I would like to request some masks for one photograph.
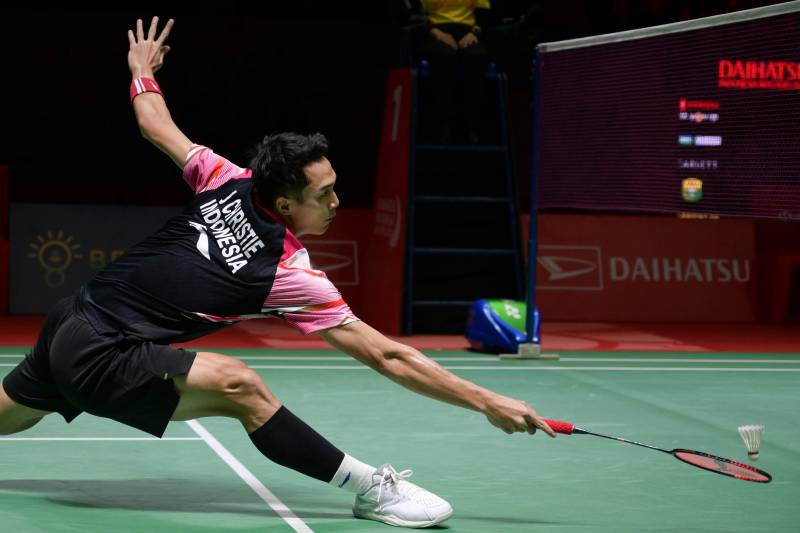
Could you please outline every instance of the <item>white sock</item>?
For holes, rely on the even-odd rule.
[[[369,465],[361,462],[345,453],[344,459],[329,484],[333,485],[356,494],[360,494],[366,492],[372,484],[372,476],[376,469]]]

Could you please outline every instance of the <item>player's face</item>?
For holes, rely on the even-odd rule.
[[[302,191],[302,203],[294,201],[289,219],[293,232],[298,236],[306,234],[321,235],[326,232],[336,214],[336,210],[339,205],[339,201],[334,189],[336,181],[336,175],[327,157],[319,161],[303,167],[309,183]]]

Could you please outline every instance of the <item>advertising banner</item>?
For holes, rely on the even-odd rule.
[[[366,299],[363,293],[365,268],[369,263],[365,254],[365,247],[370,231],[373,218],[372,211],[367,209],[345,209],[337,212],[337,216],[324,235],[303,237],[301,241],[307,249],[313,267],[325,272],[327,277],[337,288],[356,316],[371,323],[370,317],[364,303]]]
[[[99,271],[130,247],[161,227],[169,218],[180,211],[179,207],[32,204],[14,203],[10,207],[9,241],[10,299],[9,312],[19,314],[45,314],[56,301],[71,294]]]
[[[537,305],[546,321],[644,321],[667,322],[755,322],[757,312],[754,226],[751,220],[683,220],[670,217],[563,215],[540,215],[537,279]]]
[[[364,314],[376,328],[389,334],[399,334],[401,327],[405,265],[410,135],[411,97],[412,81],[410,68],[391,69],[388,77],[376,184],[374,208],[367,244],[368,263],[365,267],[364,294],[370,296],[363,299]]]
[[[70,294],[131,246],[155,231],[182,208],[175,207],[26,204],[13,204],[11,208],[10,272],[10,312],[17,314],[45,314],[57,300]],[[362,273],[363,251],[372,218],[372,211],[365,209],[341,210],[325,236],[310,236],[301,240],[308,250],[313,266],[325,272],[357,315],[361,317]]]

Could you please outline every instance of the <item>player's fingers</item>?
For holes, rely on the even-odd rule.
[[[143,24],[141,19],[137,19],[136,24],[136,33],[138,41],[140,42],[144,40],[144,37]]]
[[[525,416],[515,417],[514,421],[515,423],[515,432],[529,432],[530,425],[527,420]]]
[[[542,426],[538,426],[542,429],[552,438],[556,438],[556,433],[546,422],[542,421]]]
[[[154,72],[158,70],[163,66],[164,58],[167,52],[171,49],[167,46],[163,46],[165,47],[161,47],[158,58],[158,61],[156,65],[154,65]]]
[[[128,34],[129,44],[132,48],[136,43],[136,40],[134,36],[134,34],[132,30],[128,30]]]
[[[555,437],[557,435],[544,420],[534,413],[533,412],[525,415],[527,421],[535,427],[544,431],[551,437]]]
[[[516,426],[513,422],[507,422],[507,421],[500,427],[508,434],[513,434],[517,432],[518,430]]]
[[[156,37],[156,33],[158,22],[158,17],[154,16],[151,21],[151,24],[149,28],[148,33],[147,39],[153,41]]]
[[[157,43],[160,45],[167,39],[174,24],[174,19],[170,18],[167,22],[160,35],[158,38]]]

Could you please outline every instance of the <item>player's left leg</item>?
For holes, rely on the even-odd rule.
[[[257,373],[239,360],[222,354],[207,352],[198,352],[187,374],[175,376],[174,383],[180,397],[178,405],[170,420],[184,420],[212,416],[224,416],[238,419],[249,434],[261,427],[281,408],[281,404]]]
[[[181,399],[171,419],[178,420],[206,416],[225,416],[239,419],[256,448],[268,459],[306,475],[357,494],[352,510],[356,516],[408,527],[424,527],[437,524],[451,516],[453,510],[447,502],[431,493],[405,480],[411,471],[398,472],[388,465],[376,469],[344,453],[283,406],[266,385],[259,374],[237,359],[220,354],[200,352],[196,356],[189,372],[173,378]]]
[[[270,460],[308,476],[358,492],[366,490],[375,469],[346,455],[281,404],[267,386],[259,374],[237,359],[221,354],[206,352],[198,352],[187,374],[175,376],[174,383],[180,398],[171,420],[182,420],[210,416],[224,416],[239,420],[255,446]]]

